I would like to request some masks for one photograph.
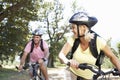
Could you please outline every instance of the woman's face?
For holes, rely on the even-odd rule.
[[[76,39],[78,37],[78,33],[77,26],[76,24],[71,24],[71,28],[73,33]],[[80,36],[84,35],[86,28],[86,26],[84,25],[80,25],[79,28],[79,34]]]

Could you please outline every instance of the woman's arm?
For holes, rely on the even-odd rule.
[[[69,43],[65,43],[58,56],[60,60],[66,64],[67,64],[69,60],[66,58],[66,55],[70,52],[71,48],[71,47]]]
[[[103,50],[106,56],[110,58],[111,61],[120,72],[120,62],[118,58],[116,57],[112,51],[109,46],[106,45],[102,50]]]

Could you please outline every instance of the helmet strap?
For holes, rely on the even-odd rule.
[[[78,23],[77,26],[78,38],[83,37],[86,35],[81,35],[80,37],[79,27]]]
[[[79,29],[79,25],[77,23],[77,26],[78,38],[80,37]]]

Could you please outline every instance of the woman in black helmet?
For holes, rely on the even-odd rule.
[[[59,54],[59,58],[66,64],[70,63],[70,69],[74,74],[78,76],[77,79],[78,80],[91,80],[93,75],[93,73],[89,70],[84,70],[78,69],[78,65],[81,63],[87,63],[95,65],[96,59],[92,54],[90,48],[90,43],[93,38],[94,38],[95,34],[91,31],[91,27],[92,27],[99,21],[94,17],[88,16],[87,13],[83,12],[77,12],[79,13],[75,13],[70,19],[69,22],[71,23],[72,31],[74,35],[69,38],[68,39],[66,43],[63,47]],[[108,46],[105,40],[102,38],[98,36],[97,35],[96,42],[98,52],[99,54],[101,50],[103,51],[105,55],[109,57],[111,61],[118,69],[119,71],[120,69],[120,64],[117,58],[112,52]],[[72,48],[74,44],[74,41],[77,39],[79,43],[77,44],[79,44],[73,55],[72,59],[67,59],[66,56],[70,51]]]

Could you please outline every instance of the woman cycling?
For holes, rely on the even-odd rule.
[[[91,32],[91,28],[96,24],[98,20],[94,17],[89,16],[86,12],[80,12],[76,13],[71,17],[69,21],[71,24],[71,28],[74,35],[69,38],[68,39],[67,41],[61,50],[59,54],[59,58],[66,64],[70,63],[70,68],[71,72],[75,74],[76,76],[77,74],[77,80],[91,80],[93,75],[93,73],[89,70],[84,70],[78,69],[78,65],[81,63],[87,63],[95,65],[96,59],[92,54],[90,50],[90,41],[94,38],[95,34]],[[113,53],[110,48],[107,44],[105,40],[102,38],[98,36],[97,37],[96,42],[98,53],[102,50],[106,56],[110,58],[111,61],[118,69],[120,72],[120,63],[116,56]],[[78,39],[80,43],[79,44],[79,45],[75,51],[73,55],[73,58],[71,59],[67,59],[66,56],[70,51],[72,49],[75,39]]]

